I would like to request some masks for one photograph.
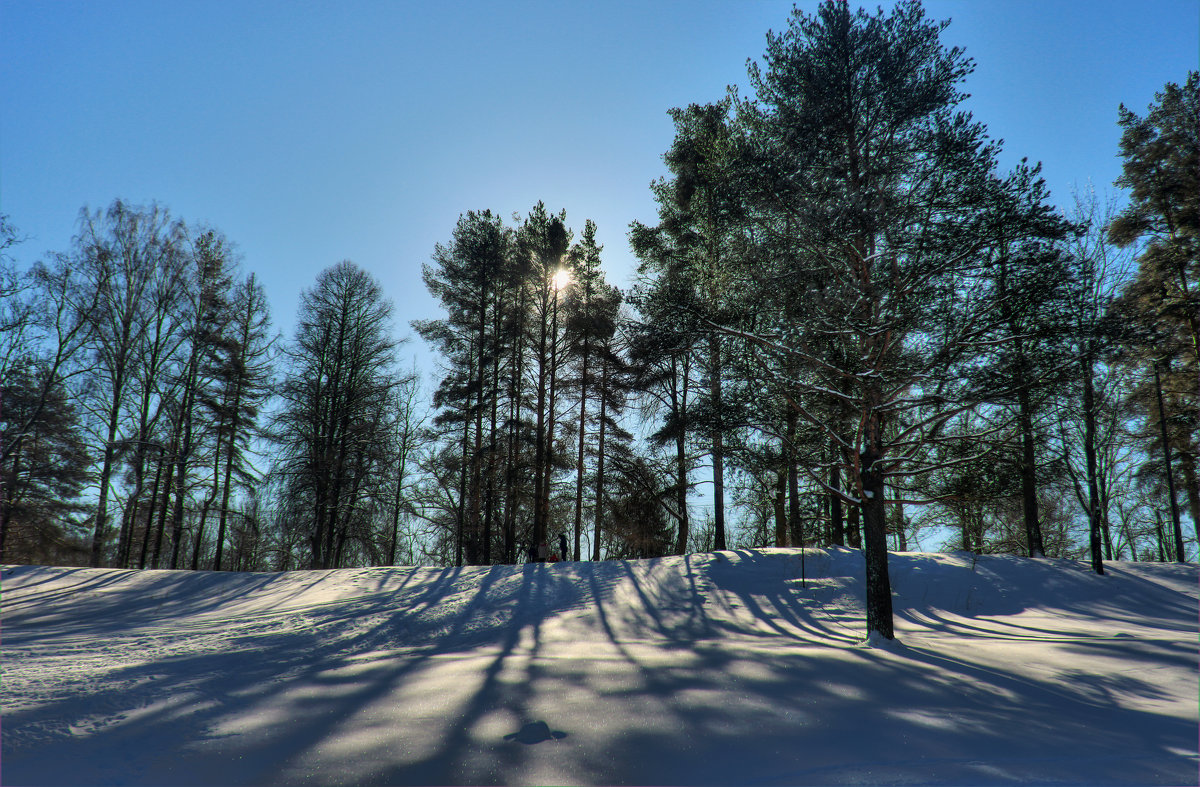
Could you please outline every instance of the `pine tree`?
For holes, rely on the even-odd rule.
[[[1151,422],[1157,394],[1149,389],[1156,371],[1164,393],[1164,424],[1168,424],[1163,453],[1177,452],[1193,523],[1200,538],[1200,336],[1200,72],[1191,71],[1182,87],[1168,82],[1143,118],[1122,105],[1119,110],[1119,123],[1123,129],[1120,145],[1124,171],[1115,184],[1130,191],[1130,205],[1109,223],[1109,239],[1121,247],[1141,243],[1137,273],[1116,305],[1133,329],[1129,344],[1137,348],[1144,381],[1140,398],[1146,419]]]
[[[973,407],[980,400],[960,373],[976,352],[968,342],[992,310],[977,296],[980,254],[989,245],[977,205],[990,188],[995,152],[982,127],[955,107],[963,98],[957,87],[974,67],[959,49],[945,49],[938,39],[947,23],[928,23],[918,3],[901,1],[890,13],[851,12],[847,2],[824,2],[812,18],[796,9],[784,34],[769,34],[764,67],[751,66],[756,100],[739,102],[739,116],[751,139],[742,178],[759,229],[772,251],[764,264],[744,269],[738,291],[758,299],[742,306],[788,316],[749,338],[761,368],[795,368],[787,401],[798,419],[820,430],[846,454],[850,464],[839,495],[862,512],[866,563],[868,631],[886,638],[893,636],[887,560],[885,478],[922,469],[917,458],[955,413]],[[823,398],[850,414],[851,432],[832,427],[812,403]],[[842,347],[843,363],[830,361],[829,343]],[[828,475],[809,472],[811,481],[827,487]]]
[[[574,376],[571,387],[578,406],[575,498],[572,559],[580,561],[585,493],[584,486],[588,457],[602,458],[602,440],[590,453],[587,449],[590,437],[594,443],[599,434],[592,435],[588,428],[602,428],[606,396],[610,398],[608,376],[612,358],[605,357],[615,332],[621,299],[619,291],[605,282],[600,266],[603,247],[595,240],[596,226],[592,221],[587,220],[579,242],[572,248],[571,257],[574,282],[567,294],[567,331],[569,362]]]
[[[677,130],[671,149],[663,156],[673,178],[651,184],[659,207],[659,224],[652,228],[635,221],[630,230],[631,244],[647,273],[680,277],[687,283],[671,292],[683,293],[688,301],[680,307],[692,311],[694,329],[704,340],[696,344],[696,354],[707,382],[705,397],[698,404],[697,426],[704,425],[712,464],[715,549],[726,549],[724,470],[726,459],[724,445],[729,427],[723,393],[725,346],[731,341],[725,331],[712,329],[711,322],[727,327],[735,323],[730,310],[732,282],[727,258],[744,252],[745,202],[731,171],[737,142],[730,115],[730,99],[715,104],[670,110]]]
[[[79,498],[85,486],[92,481],[91,462],[83,436],[78,413],[65,386],[45,387],[41,378],[49,372],[45,366],[37,363],[10,369],[0,384],[0,401],[4,404],[0,417],[0,440],[15,447],[0,462],[0,561],[9,563],[40,562],[71,565],[83,562],[87,558],[83,529],[70,526],[72,518],[87,508]],[[16,441],[14,431],[22,429],[22,439]]]
[[[463,496],[456,540],[465,554],[455,556],[469,563],[490,563],[495,510],[500,369],[507,337],[502,334],[502,302],[498,296],[503,288],[503,276],[512,252],[513,236],[497,214],[471,211],[459,218],[450,245],[434,247],[433,264],[422,268],[426,286],[448,311],[445,319],[413,322],[417,332],[439,348],[448,371],[435,395],[435,405],[441,409],[437,424],[461,423],[461,453],[460,484]]]

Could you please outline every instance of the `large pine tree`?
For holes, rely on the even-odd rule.
[[[1150,433],[1163,432],[1160,448],[1164,467],[1172,464],[1171,452],[1177,454],[1175,465],[1181,475],[1194,525],[1200,537],[1200,306],[1200,72],[1191,71],[1183,85],[1167,84],[1143,117],[1122,105],[1119,111],[1123,172],[1115,184],[1129,190],[1129,206],[1109,223],[1109,239],[1121,246],[1140,244],[1137,274],[1115,306],[1132,329],[1127,341],[1143,374],[1138,398]],[[1163,418],[1155,412],[1160,395],[1163,403]]]
[[[975,406],[983,394],[962,371],[979,353],[970,340],[996,319],[982,266],[991,243],[979,205],[996,186],[992,174],[996,149],[981,126],[959,109],[961,84],[974,67],[960,49],[947,49],[939,41],[947,22],[929,23],[917,2],[900,2],[889,12],[852,11],[846,1],[829,1],[812,16],[796,9],[785,32],[769,34],[764,64],[750,69],[756,99],[738,104],[749,138],[740,181],[770,255],[743,269],[744,311],[779,315],[749,339],[762,369],[785,369],[788,415],[823,434],[845,463],[838,488],[828,483],[832,474],[809,472],[810,479],[861,512],[866,563],[868,632],[887,638],[894,636],[887,564],[885,479],[924,470],[920,458],[955,413]],[[826,415],[831,409],[845,415],[843,423]]]

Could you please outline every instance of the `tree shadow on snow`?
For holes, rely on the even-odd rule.
[[[4,715],[5,783],[46,784],[86,782],[94,784],[263,784],[305,781],[327,784],[483,784],[539,781],[644,784],[727,784],[927,781],[988,784],[1065,779],[1088,756],[1108,783],[1181,783],[1194,774],[1195,721],[1131,706],[1120,698],[1162,699],[1161,690],[1142,677],[1038,672],[1017,661],[1009,667],[986,667],[918,646],[888,651],[856,647],[863,634],[825,609],[822,599],[843,601],[855,589],[835,576],[844,556],[814,555],[804,567],[813,584],[799,588],[796,555],[742,551],[655,561],[437,569],[380,569],[360,572],[362,593],[320,601],[321,576],[248,575],[223,581],[144,577],[137,588],[150,596],[115,605],[110,588],[131,578],[80,574],[67,589],[45,581],[5,600],[5,647],[55,648],[75,637],[97,636],[128,664],[105,675],[100,685]],[[255,615],[254,595],[270,590],[272,580],[295,608],[284,616]],[[1145,658],[1145,643],[1107,640],[1115,658]],[[179,617],[176,642],[149,623]],[[1129,750],[1145,752],[1155,763],[1112,759]],[[189,628],[214,648],[187,650]],[[142,653],[117,652],[126,633]],[[1065,647],[1092,648],[1101,643],[1071,641]],[[241,606],[246,616],[219,614]]]

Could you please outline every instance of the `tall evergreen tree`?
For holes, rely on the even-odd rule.
[[[764,299],[742,309],[769,308],[798,320],[752,338],[756,353],[798,368],[787,402],[799,417],[837,443],[849,460],[846,487],[836,492],[862,510],[867,582],[867,628],[874,636],[893,637],[890,586],[887,567],[885,477],[912,471],[921,446],[934,439],[954,412],[974,406],[978,396],[960,376],[973,352],[969,340],[987,314],[978,294],[980,252],[988,245],[977,206],[989,187],[995,152],[981,126],[955,107],[964,98],[957,88],[974,67],[959,49],[945,49],[938,40],[947,23],[928,23],[918,2],[901,2],[889,13],[852,12],[847,2],[824,2],[813,17],[796,9],[784,34],[769,34],[764,66],[750,69],[757,100],[738,105],[751,138],[743,180],[762,231],[775,249],[768,265],[741,274],[752,284],[738,289]],[[831,398],[854,415],[851,434],[832,429],[801,393]],[[845,347],[845,364],[830,363],[825,347],[830,341]],[[826,485],[824,472],[812,480]],[[946,318],[931,324],[930,314]]]
[[[1193,522],[1200,538],[1200,299],[1200,72],[1190,71],[1183,85],[1167,83],[1143,118],[1122,105],[1119,111],[1123,172],[1115,184],[1129,190],[1130,205],[1109,223],[1109,238],[1120,247],[1141,243],[1137,273],[1116,305],[1135,330],[1128,343],[1137,348],[1144,381],[1139,397],[1147,421],[1152,421],[1157,392],[1151,391],[1156,371],[1162,388],[1167,436],[1161,451],[1176,453]]]
[[[618,290],[606,283],[600,267],[602,247],[595,239],[596,225],[588,219],[581,234],[580,241],[572,248],[571,255],[574,283],[567,293],[567,330],[569,361],[574,376],[573,391],[578,406],[575,498],[572,559],[580,561],[585,494],[584,485],[588,459],[594,454],[599,461],[602,440],[591,454],[587,450],[593,429],[602,428],[601,420],[604,416],[607,379],[611,359],[604,356],[616,330],[621,297]]]
[[[457,541],[464,549],[466,563],[490,563],[494,530],[499,405],[501,397],[499,371],[504,349],[499,293],[513,242],[512,235],[497,214],[471,211],[459,218],[449,246],[436,245],[432,264],[422,268],[426,286],[448,311],[445,319],[413,322],[416,330],[440,350],[448,371],[435,395],[435,405],[442,409],[438,423],[461,423],[461,486],[464,497]]]
[[[249,455],[251,441],[261,434],[259,419],[261,411],[271,392],[274,337],[270,335],[270,313],[265,291],[252,273],[237,286],[232,295],[229,320],[217,366],[212,372],[219,382],[219,391],[206,403],[213,410],[217,438],[225,446],[216,453],[223,465],[218,514],[218,525],[213,570],[221,570],[230,512],[230,503],[235,478],[245,486],[251,482],[255,475]]]
[[[697,333],[704,338],[695,348],[708,385],[698,410],[704,423],[713,475],[713,509],[716,550],[726,549],[725,502],[725,441],[729,425],[723,395],[725,345],[732,342],[725,332],[711,328],[712,322],[725,326],[734,325],[729,258],[744,253],[745,201],[730,170],[736,155],[736,139],[730,123],[731,100],[670,110],[676,127],[676,138],[664,159],[672,174],[671,180],[659,180],[651,186],[658,202],[660,223],[653,229],[634,221],[629,238],[645,269],[655,275],[669,274],[684,278],[686,285],[678,290],[689,300],[683,308],[693,310]]]

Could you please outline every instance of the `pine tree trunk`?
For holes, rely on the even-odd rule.
[[[868,634],[876,633],[889,640],[894,638],[892,600],[889,574],[883,476],[881,471],[879,453],[872,447],[860,455],[860,469],[863,492],[862,513],[865,534],[866,598]]]
[[[776,473],[776,486],[773,501],[773,508],[775,528],[775,547],[784,548],[788,546],[787,515],[786,497],[787,489],[787,475],[786,466],[782,463],[786,454],[786,445],[781,442],[781,464]]]
[[[897,538],[897,551],[904,552],[908,551],[907,536],[905,527],[904,510],[904,504],[902,499],[900,499],[901,491],[896,487],[895,516],[895,523],[894,528]]]
[[[573,560],[580,561],[582,521],[583,483],[585,452],[585,439],[588,383],[588,370],[590,343],[589,338],[585,333],[582,350],[580,385],[580,411],[578,433],[577,469],[575,506]]]
[[[1182,538],[1180,515],[1175,493],[1170,444],[1166,424],[1161,383],[1157,361],[1153,364],[1162,445],[1167,486],[1173,529],[1175,557],[1175,562],[1185,562],[1185,555]]]
[[[724,466],[722,380],[723,371],[720,334],[714,334],[710,341],[710,393],[714,415],[712,442],[713,487],[713,506],[715,533],[715,541],[714,548],[719,551],[726,549]]]
[[[493,313],[492,336],[493,340],[492,355],[492,368],[489,399],[490,403],[487,470],[486,478],[484,522],[484,564],[492,565],[492,554],[493,528],[495,524],[497,455],[498,443],[498,414],[500,395],[499,389],[501,345],[500,341],[501,325],[501,299],[503,293],[498,287]]]
[[[847,511],[847,538],[848,544],[851,548],[862,549],[861,514],[861,505],[851,504]]]
[[[600,561],[600,554],[601,534],[603,517],[605,454],[605,422],[607,415],[607,401],[606,394],[609,383],[609,363],[608,359],[602,359],[602,365],[600,395],[600,407],[597,449],[597,468],[595,502],[594,529],[594,539],[592,561]]]
[[[791,543],[802,548],[806,546],[801,520],[798,471],[796,451],[797,429],[797,413],[790,407],[787,416],[787,430],[786,451],[788,495],[788,529]]]
[[[459,483],[457,513],[457,526],[455,556],[455,566],[462,566],[465,558],[470,563],[470,558],[465,556],[466,542],[467,496],[469,431],[470,419],[463,417],[462,456]]]
[[[543,538],[549,546],[551,520],[550,511],[554,458],[555,454],[554,437],[556,427],[557,383],[558,316],[558,292],[555,290],[550,353],[550,374],[546,436],[546,443],[544,456],[545,464],[545,471],[543,475],[543,490],[541,498],[542,510],[542,530]],[[553,547],[549,547],[549,552],[554,552]]]
[[[1189,510],[1198,544],[1200,544],[1200,487],[1198,487],[1197,458],[1194,454],[1180,450],[1179,458],[1184,479],[1185,493],[1188,503]]]
[[[679,527],[677,553],[682,555],[687,553],[690,526],[687,505],[688,483],[686,448],[686,427],[688,380],[689,376],[686,361],[681,363],[676,356],[671,360],[674,377],[674,389],[672,393],[672,403],[678,426],[675,440],[676,444],[676,504],[678,508]]]
[[[194,345],[188,366],[179,419],[180,442],[178,451],[175,457],[175,499],[173,519],[171,570],[177,569],[183,540],[183,525],[184,503],[188,478],[187,470],[192,448],[193,412],[195,389],[197,384],[199,351],[197,345]]]
[[[547,539],[545,515],[548,508],[543,506],[544,477],[547,473],[546,460],[547,451],[546,438],[546,399],[548,378],[547,373],[548,360],[546,354],[547,327],[545,323],[547,300],[543,295],[543,308],[539,324],[539,336],[537,360],[536,422],[534,468],[534,500],[533,543],[536,549]]]
[[[516,503],[515,499],[519,426],[521,411],[523,364],[523,331],[519,324],[514,331],[510,359],[508,390],[508,416],[504,478],[504,505],[502,515],[504,532],[506,561],[514,564],[518,562],[516,551]],[[519,288],[518,314],[524,315],[526,301],[525,288]]]
[[[831,539],[834,545],[845,546],[845,531],[842,500],[839,494],[833,492],[829,493]],[[841,490],[840,467],[838,460],[838,448],[836,442],[831,439],[830,446],[830,485],[833,490]]]
[[[1019,420],[1022,450],[1020,468],[1023,508],[1023,514],[1030,557],[1044,557],[1045,553],[1039,519],[1036,484],[1036,458],[1032,416],[1032,404],[1028,387],[1021,380],[1018,392]]]

